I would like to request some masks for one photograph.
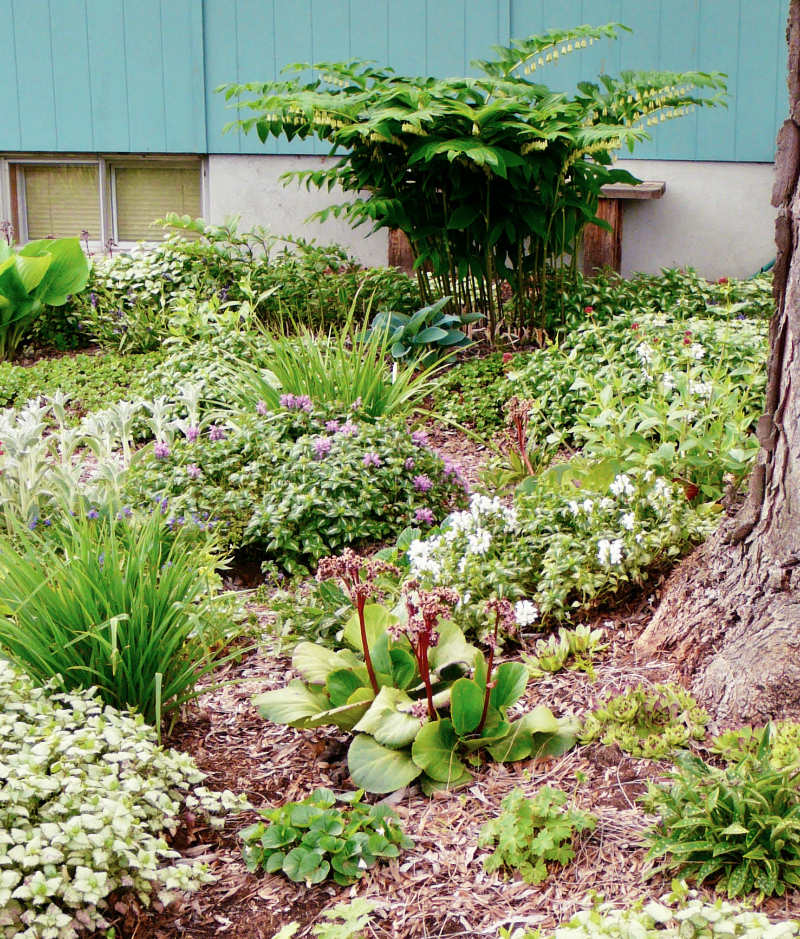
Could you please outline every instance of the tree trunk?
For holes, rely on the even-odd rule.
[[[791,0],[787,30],[790,115],[779,132],[772,202],[778,210],[776,222],[777,257],[773,276],[776,311],[770,326],[770,354],[767,372],[766,412],[758,421],[757,434],[761,448],[751,479],[747,501],[736,518],[725,521],[713,538],[683,563],[668,582],[657,614],[639,641],[640,651],[650,654],[658,650],[676,655],[695,693],[724,723],[759,722],[800,710],[800,246],[800,0]]]

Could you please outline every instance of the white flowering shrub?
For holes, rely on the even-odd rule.
[[[515,601],[515,611],[521,627],[535,626],[540,618],[559,620],[613,596],[624,584],[640,582],[649,570],[679,556],[690,544],[704,540],[716,524],[713,513],[691,507],[681,487],[645,471],[617,475],[607,488],[553,489],[539,479],[517,490],[513,508],[497,500],[474,494],[468,510],[450,514],[439,530],[410,544],[407,554],[411,574],[427,586],[444,585],[456,588],[462,598],[457,618],[468,625],[477,625],[479,601],[497,592]]]
[[[711,939],[718,937],[749,939],[787,939],[800,935],[800,922],[793,920],[773,922],[764,914],[746,909],[740,905],[720,899],[711,904],[694,891],[687,892],[681,883],[673,894],[643,904],[639,903],[627,909],[616,909],[610,904],[602,904],[579,912],[566,924],[547,934],[540,931],[510,930],[500,929],[499,939],[627,939]]]
[[[205,778],[189,756],[157,746],[155,731],[139,717],[105,707],[89,692],[64,694],[36,687],[0,659],[0,936],[27,939],[64,939],[107,926],[104,915],[109,894],[118,890],[132,890],[146,906],[154,895],[165,904],[179,891],[191,890],[214,879],[203,864],[179,861],[179,854],[169,848],[164,836],[176,832],[180,813],[186,808],[207,813],[213,822],[222,824],[221,814],[246,808],[242,800],[229,792],[213,793],[200,785]]]
[[[663,315],[644,313],[637,318],[624,314],[602,325],[588,322],[558,344],[524,358],[508,373],[507,392],[528,398],[534,406],[529,425],[531,438],[546,453],[561,446],[580,447],[597,458],[611,457],[651,468],[670,479],[680,479],[689,492],[714,500],[722,494],[726,473],[739,478],[746,474],[759,446],[751,431],[762,411],[765,382],[766,322],[744,319],[716,320],[698,317],[675,321]]]

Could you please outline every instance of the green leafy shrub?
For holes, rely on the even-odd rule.
[[[269,873],[281,871],[290,879],[310,886],[331,877],[340,885],[349,885],[360,878],[382,858],[398,857],[401,850],[413,847],[413,841],[405,836],[396,813],[386,805],[369,806],[361,802],[363,793],[358,791],[340,799],[348,804],[342,809],[335,808],[337,797],[329,789],[316,789],[308,798],[269,810],[260,812],[269,823],[259,822],[243,830],[239,836],[245,842],[244,856],[248,869],[252,872],[261,867]]]
[[[593,655],[608,647],[602,641],[605,632],[601,629],[591,629],[588,625],[580,624],[574,629],[559,628],[557,637],[553,635],[546,640],[537,640],[534,655],[523,654],[523,660],[528,668],[529,676],[534,679],[540,678],[547,674],[555,674],[566,668],[573,670],[586,671],[593,679],[594,673],[592,662]]]
[[[175,863],[179,855],[169,848],[166,838],[177,830],[183,808],[217,817],[246,807],[230,793],[215,794],[200,786],[205,778],[188,755],[158,747],[155,733],[140,715],[126,714],[104,705],[92,691],[65,694],[36,687],[0,658],[0,738],[3,742],[0,774],[0,935],[9,939],[13,936],[74,936],[79,931],[108,927],[104,915],[110,893],[132,889],[146,905],[154,895],[165,904],[174,899],[176,891],[193,890],[214,879],[199,862]]]
[[[66,303],[69,296],[83,290],[88,276],[88,263],[77,238],[32,240],[18,250],[0,238],[0,361],[13,357],[23,337],[47,306],[60,306]]]
[[[675,870],[700,884],[710,878],[731,897],[742,896],[755,891],[759,897],[782,895],[786,889],[800,886],[800,767],[796,766],[776,770],[771,767],[772,745],[768,726],[760,738],[756,761],[746,759],[722,769],[710,766],[697,757],[685,753],[677,758],[678,767],[665,786],[650,784],[645,801],[647,808],[660,816],[659,824],[648,833],[649,858],[666,857],[664,863],[653,871]]]
[[[720,899],[712,903],[694,891],[687,891],[684,884],[673,884],[673,892],[657,900],[651,900],[646,903],[637,902],[629,908],[620,909],[607,902],[579,912],[568,922],[547,935],[538,930],[533,931],[501,929],[499,939],[614,939],[711,939],[722,936],[741,939],[790,939],[800,934],[800,921],[773,922],[763,913]]]
[[[688,105],[711,105],[723,98],[724,81],[720,73],[625,72],[617,79],[602,74],[599,83],[581,82],[573,97],[552,93],[532,71],[617,33],[616,24],[553,31],[493,48],[494,60],[474,62],[479,77],[442,79],[402,76],[362,61],[289,65],[279,80],[227,86],[226,93],[247,116],[235,123],[246,132],[254,129],[263,143],[270,137],[318,137],[343,155],[329,167],[287,174],[329,192],[336,185],[348,194],[348,201],[316,214],[343,216],[354,226],[368,221],[374,228],[398,228],[407,235],[415,254],[422,297],[432,276],[441,295],[454,295],[456,308],[486,312],[490,336],[495,334],[503,304],[501,282],[507,282],[512,293],[507,317],[515,329],[550,326],[537,309],[546,278],[565,256],[577,257],[576,244],[584,225],[594,220],[602,184],[634,178],[610,167],[613,151],[646,138],[655,112],[671,118],[687,113]]]
[[[703,740],[709,717],[688,692],[678,686],[659,684],[648,687],[640,685],[620,694],[606,696],[585,719],[580,737],[582,744],[598,740],[606,746],[616,745],[633,756],[651,759],[663,759],[671,757],[675,750],[685,747],[693,740]]]
[[[231,610],[220,605],[209,569],[213,552],[207,545],[200,553],[194,532],[174,534],[158,510],[145,519],[92,510],[75,516],[65,515],[33,531],[18,527],[13,540],[0,537],[0,650],[39,684],[56,678],[68,690],[93,687],[105,702],[118,708],[136,708],[149,723],[159,725],[162,713],[174,710],[194,695],[196,683],[223,658],[218,643],[242,630],[228,621]]]
[[[646,473],[618,473],[611,463],[582,470],[574,463],[555,467],[551,473],[529,480],[516,491],[513,508],[496,498],[473,495],[468,510],[451,513],[441,527],[413,541],[406,549],[409,574],[428,586],[453,586],[463,599],[456,619],[467,628],[478,628],[471,618],[476,602],[497,593],[527,605],[517,610],[520,625],[536,627],[540,620],[560,620],[609,600],[630,584],[641,583],[650,571],[667,566],[693,543],[701,540],[715,527],[714,514],[700,514],[688,502],[679,487]]]
[[[494,847],[494,852],[484,859],[484,867],[489,873],[505,868],[518,871],[526,882],[536,884],[543,882],[548,876],[547,862],[555,862],[563,866],[575,858],[573,843],[576,834],[595,829],[596,817],[577,809],[564,807],[568,797],[563,791],[545,786],[538,790],[534,798],[526,798],[522,790],[514,789],[502,799],[500,815],[483,826],[479,836],[478,845]]]
[[[318,327],[344,322],[349,314],[362,318],[379,309],[413,312],[422,304],[416,281],[392,268],[363,269],[339,246],[322,247],[299,239],[276,238],[257,228],[241,234],[234,219],[221,226],[169,215],[166,226],[176,230],[161,244],[135,247],[132,251],[94,260],[87,290],[73,298],[69,310],[104,347],[129,352],[152,350],[178,326],[185,330],[187,324],[179,309],[188,302],[211,302],[237,316],[243,307],[270,324],[285,325],[295,321]]]
[[[729,762],[740,762],[746,759],[756,759],[765,728],[755,728],[746,726],[728,731],[714,738],[710,748],[712,752],[719,755]],[[770,764],[773,769],[789,768],[800,762],[800,723],[789,721],[779,721],[771,724],[771,739]]]
[[[253,545],[290,572],[301,572],[323,556],[349,545],[380,541],[395,535],[417,517],[431,523],[464,498],[456,467],[444,463],[421,443],[423,439],[388,421],[366,422],[356,413],[345,414],[315,409],[308,398],[290,395],[280,412],[243,418],[234,426],[213,424],[194,441],[178,433],[164,451],[156,446],[143,450],[125,480],[126,499],[133,503],[168,500],[170,518],[212,517],[231,546]]]

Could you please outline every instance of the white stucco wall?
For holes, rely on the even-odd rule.
[[[642,179],[667,181],[666,193],[661,200],[645,201],[630,200],[625,203],[623,225],[622,270],[625,275],[636,271],[657,272],[664,267],[694,267],[706,278],[751,275],[774,257],[774,209],[770,204],[773,164],[689,162],[629,160],[617,164]],[[322,243],[334,241],[344,244],[363,264],[380,265],[387,263],[387,234],[382,232],[366,237],[367,225],[353,230],[344,221],[333,219],[323,224],[304,221],[317,208],[340,201],[341,193],[302,189],[293,183],[286,187],[278,180],[283,172],[323,165],[325,157],[213,155],[209,157],[208,184],[208,217],[215,223],[230,215],[241,214],[243,227],[259,224],[268,226],[273,233],[315,238]]]
[[[324,223],[305,221],[317,209],[343,201],[342,190],[308,190],[294,182],[285,187],[279,177],[288,171],[312,169],[325,165],[327,157],[280,156],[211,155],[208,159],[207,199],[209,220],[216,225],[232,215],[241,215],[240,231],[257,224],[268,227],[273,234],[316,239],[321,244],[337,242],[343,245],[366,266],[385,266],[388,255],[388,235],[385,230],[366,237],[370,227],[366,224],[354,230],[344,220],[331,218]]]
[[[627,200],[623,212],[622,273],[628,275],[635,271],[656,273],[663,267],[695,267],[704,278],[715,279],[724,276],[748,277],[775,257],[774,228],[776,211],[770,204],[774,164],[628,160],[617,164],[642,180],[666,180],[666,192],[660,200]]]

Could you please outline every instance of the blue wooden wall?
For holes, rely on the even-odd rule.
[[[0,85],[5,95],[0,119],[0,151],[250,153],[325,152],[307,141],[292,145],[273,141],[264,148],[255,137],[221,131],[235,115],[213,89],[227,81],[268,80],[289,62],[357,57],[372,58],[405,73],[455,75],[470,71],[469,60],[490,55],[490,46],[557,26],[618,21],[635,29],[618,43],[603,42],[562,62],[546,76],[552,86],[567,89],[603,70],[614,74],[623,68],[715,69],[729,73],[730,108],[701,112],[658,128],[653,142],[639,147],[635,156],[666,159],[764,161],[773,159],[775,134],[786,113],[784,32],[789,0],[0,0]]]

